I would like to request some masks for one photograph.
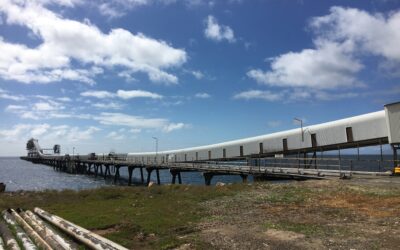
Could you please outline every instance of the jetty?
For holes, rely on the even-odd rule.
[[[150,183],[152,173],[156,173],[158,185],[160,182],[160,171],[169,171],[171,175],[171,183],[182,183],[181,172],[201,172],[206,185],[210,185],[213,177],[217,175],[239,175],[245,183],[250,174],[256,179],[286,178],[299,179],[321,179],[334,177],[349,178],[359,175],[390,176],[400,173],[398,154],[400,146],[400,102],[385,105],[384,110],[324,123],[304,127],[301,120],[300,128],[269,134],[199,147],[195,147],[176,150],[163,151],[145,152],[101,155],[94,153],[86,155],[60,155],[60,145],[54,145],[52,154],[46,154],[39,144],[37,139],[30,139],[27,144],[28,155],[20,159],[51,166],[56,170],[79,174],[85,174],[110,178],[117,182],[121,176],[121,169],[126,167],[128,174],[128,185],[132,184],[133,169],[139,169],[141,183]],[[368,146],[380,146],[380,158],[371,160],[365,159],[360,159],[359,149]],[[344,158],[340,151],[345,149],[357,149],[357,155],[355,159]],[[388,160],[383,157],[383,145],[390,145],[393,153],[392,159]],[[354,167],[356,163],[364,162],[378,166],[375,172],[367,168]],[[323,155],[327,151],[336,153],[335,157]]]

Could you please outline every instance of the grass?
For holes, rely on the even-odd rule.
[[[90,230],[106,230],[105,236],[129,248],[146,248],[167,249],[182,244],[186,240],[181,240],[178,236],[189,234],[196,230],[195,225],[204,215],[206,211],[198,204],[202,202],[224,196],[229,196],[248,187],[241,185],[231,185],[217,188],[215,187],[173,185],[169,186],[156,186],[151,188],[141,187],[109,187],[92,190],[74,191],[53,191],[9,193],[0,195],[0,211],[9,208],[17,208],[32,209],[37,206],[62,217]]]
[[[398,191],[399,183],[388,186],[360,185],[349,182],[337,180],[337,181],[294,182],[273,184],[259,183],[248,185],[238,184],[216,187],[181,185],[169,185],[148,187],[107,187],[91,190],[73,191],[69,190],[63,191],[21,192],[0,194],[0,210],[11,208],[31,209],[38,207],[60,216],[90,230],[94,231],[126,247],[136,249],[171,249],[189,242],[191,248],[200,249],[231,248],[234,241],[235,247],[248,248],[247,242],[261,246],[267,240],[274,246],[274,239],[267,239],[264,231],[271,229],[302,234],[306,236],[293,241],[287,240],[281,246],[296,248],[297,244],[323,244],[327,248],[351,248],[358,245],[366,247],[376,243],[383,248],[396,249],[400,242],[396,236],[400,233],[398,227],[400,212],[400,196]],[[303,245],[316,249],[323,248],[322,245]],[[389,230],[394,234],[387,234]]]

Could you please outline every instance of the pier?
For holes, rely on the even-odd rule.
[[[54,145],[54,154],[44,154],[37,140],[32,138],[27,144],[28,155],[20,159],[51,166],[56,170],[70,173],[91,175],[95,177],[112,178],[115,184],[121,177],[120,170],[126,167],[128,174],[128,184],[132,185],[133,169],[139,169],[141,183],[149,184],[152,174],[156,174],[157,183],[160,184],[160,171],[168,171],[171,175],[171,183],[182,183],[182,172],[200,172],[204,178],[204,183],[209,186],[213,177],[219,175],[238,175],[244,183],[250,175],[256,180],[276,178],[281,179],[321,179],[334,177],[349,178],[359,175],[386,176],[395,175],[400,172],[398,156],[398,151],[400,147],[400,102],[385,105],[384,110],[330,122],[308,126],[286,131],[205,146],[175,150],[138,153],[112,154],[100,156],[94,153],[86,155],[60,155],[60,145]],[[359,149],[368,146],[380,146],[380,159],[360,159]],[[342,149],[357,149],[357,155],[355,159],[344,158],[341,154]],[[382,145],[390,145],[393,153],[391,160],[384,159]],[[361,163],[375,164],[377,168],[373,170],[354,166]],[[328,151],[336,153],[336,157],[323,155]]]

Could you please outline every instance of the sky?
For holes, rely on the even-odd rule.
[[[400,100],[400,0],[325,1],[313,0],[94,0],[1,0],[0,8],[0,156],[24,155],[27,139],[36,138],[42,146],[50,148],[55,144],[60,144],[63,153],[118,152],[142,152],[155,150],[155,136],[159,142],[159,150],[175,149],[209,144],[275,132],[298,127],[293,118],[303,119],[305,126],[381,110],[385,104]]]

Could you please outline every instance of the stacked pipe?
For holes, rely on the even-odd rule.
[[[13,228],[16,234],[16,236],[20,241],[21,242],[23,247],[27,250],[36,250],[37,248],[26,233],[22,229],[15,220],[13,216],[7,211],[3,211],[2,214],[5,221],[9,224],[11,228]]]
[[[6,224],[2,221],[0,221],[0,234],[1,236],[4,240],[4,247],[10,250],[20,250],[20,248],[12,233]]]
[[[42,218],[58,228],[71,236],[75,239],[81,242],[87,246],[93,249],[100,250],[127,250],[127,249],[107,239],[74,224],[60,217],[51,214],[39,208],[35,208],[34,211],[37,214]]]
[[[62,218],[47,212],[39,208],[35,208],[34,213],[29,210],[25,211],[21,209],[9,209],[2,212],[2,216],[5,221],[0,220],[0,250],[8,249],[11,250],[19,250],[22,248],[28,250],[35,250],[39,249],[50,250],[75,250],[79,249],[78,244],[61,236],[58,232],[50,227],[53,226],[70,236],[77,241],[92,249],[101,250],[107,249],[112,250],[125,250],[127,249],[107,239],[76,225]]]

